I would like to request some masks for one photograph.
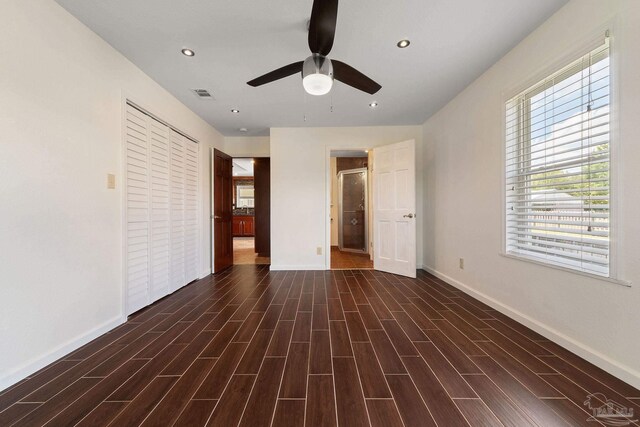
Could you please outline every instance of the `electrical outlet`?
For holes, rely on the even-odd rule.
[[[464,269],[464,258],[460,258],[459,261],[459,267],[460,269]]]
[[[322,247],[317,247],[317,255],[322,255]]]
[[[107,174],[107,189],[115,189],[116,185],[116,178],[114,174]]]

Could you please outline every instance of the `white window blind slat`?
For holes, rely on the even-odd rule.
[[[506,249],[507,253],[602,276],[609,276],[610,238],[610,72],[608,39],[602,45],[508,101],[506,107],[506,189]]]

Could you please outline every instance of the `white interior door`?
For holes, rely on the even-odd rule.
[[[169,294],[170,271],[169,267],[170,231],[170,202],[169,181],[170,177],[169,134],[169,128],[157,121],[147,116],[146,120],[149,128],[149,143],[150,215],[149,233],[150,249],[150,275],[149,294],[151,303]]]
[[[184,137],[185,147],[184,153],[185,157],[185,184],[184,191],[185,195],[184,204],[184,231],[185,229],[184,242],[185,272],[185,283],[188,283],[198,278],[198,270],[199,262],[198,245],[198,166],[199,148],[198,144]]]
[[[149,258],[150,250],[149,240],[150,208],[148,139],[149,128],[146,116],[131,106],[127,105],[126,117],[125,156],[126,225],[125,234],[126,252],[125,256],[126,278],[126,292],[127,314],[132,313],[149,304],[150,300],[149,290],[150,284]]]
[[[380,147],[374,149],[373,182],[374,257],[374,269],[415,278],[416,274],[416,221],[415,140],[410,140],[398,143]]]
[[[173,130],[170,131],[171,152],[170,161],[171,169],[170,180],[171,182],[170,187],[171,195],[170,199],[171,211],[171,230],[170,234],[171,244],[170,256],[171,262],[171,279],[170,292],[173,292],[182,287],[186,283],[185,272],[185,138],[181,135]]]

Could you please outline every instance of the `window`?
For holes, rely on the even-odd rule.
[[[601,46],[508,101],[506,107],[506,250],[510,254],[597,275],[609,277],[610,245],[610,85],[609,45],[607,40]]]

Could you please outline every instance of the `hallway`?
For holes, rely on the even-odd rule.
[[[233,264],[238,265],[254,264],[257,265],[266,265],[270,264],[270,257],[260,257],[255,252],[255,237],[233,237]]]

